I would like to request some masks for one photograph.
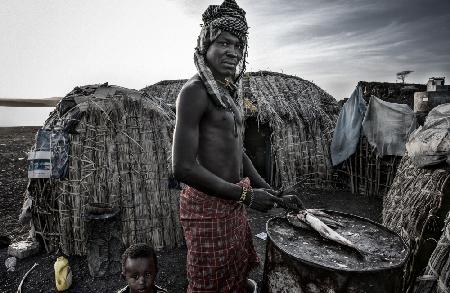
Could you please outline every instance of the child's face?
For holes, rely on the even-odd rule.
[[[125,270],[122,274],[126,280],[129,286],[131,293],[152,293],[156,276],[156,269],[154,266],[154,261],[150,258],[141,258],[127,258],[125,265]]]

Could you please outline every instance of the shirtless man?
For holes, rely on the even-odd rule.
[[[247,25],[244,11],[232,0],[225,0],[221,6],[211,5],[203,14],[204,23],[199,37],[194,59],[198,73],[187,82],[182,89],[177,100],[176,124],[173,143],[173,170],[176,178],[187,185],[182,191],[180,201],[180,220],[184,230],[188,250],[187,261],[188,292],[246,292],[248,272],[258,261],[255,251],[244,205],[263,212],[272,208],[280,199],[273,195],[274,191],[257,172],[243,149],[243,110],[237,103],[237,95],[235,86],[244,71],[247,45]]]

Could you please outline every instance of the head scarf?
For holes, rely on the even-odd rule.
[[[230,32],[237,37],[244,46],[243,58],[240,61],[237,67],[237,71],[233,79],[228,85],[234,94],[236,88],[235,84],[239,81],[245,70],[245,65],[247,53],[247,42],[248,28],[245,16],[245,11],[238,6],[235,0],[225,0],[221,5],[210,5],[202,15],[203,23],[201,31],[197,41],[197,46],[194,55],[194,60],[198,73],[204,84],[215,105],[220,108],[230,109],[228,97],[231,94],[221,90],[213,76],[211,71],[206,62],[206,53],[209,47],[220,34],[224,31]]]

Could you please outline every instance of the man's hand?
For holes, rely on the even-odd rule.
[[[264,189],[260,188],[262,189],[253,189],[253,199],[250,207],[254,209],[262,212],[266,212],[272,208],[273,208],[275,203],[279,203],[281,199],[273,195],[266,190],[268,189]],[[248,206],[250,203],[250,196],[247,196],[246,203]]]
[[[293,211],[297,210],[301,210],[305,209],[303,202],[302,202],[298,196],[293,194],[288,194],[290,195],[284,195],[279,198],[280,200],[281,198],[282,203],[278,204],[282,207],[288,210],[293,210]]]

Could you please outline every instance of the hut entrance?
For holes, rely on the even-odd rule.
[[[244,146],[246,150],[246,153],[251,160],[254,166],[258,172],[268,183],[272,183],[272,171],[273,169],[271,155],[271,146],[270,137],[272,132],[267,124],[260,124],[258,128],[258,122],[256,117],[248,117],[245,122],[246,126],[245,127]]]

